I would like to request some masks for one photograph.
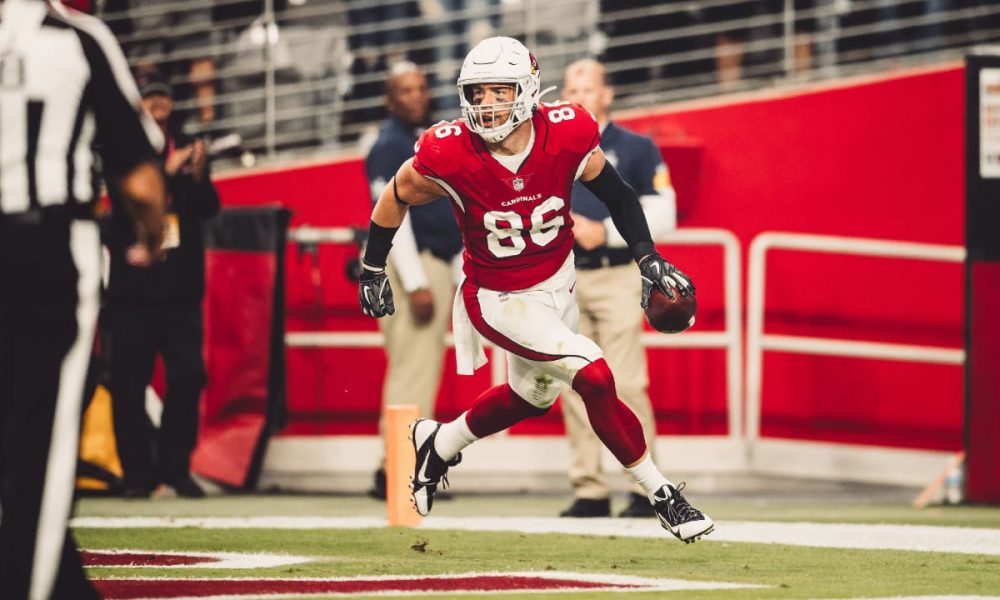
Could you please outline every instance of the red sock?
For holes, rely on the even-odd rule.
[[[469,429],[477,438],[482,438],[505,429],[526,418],[545,414],[548,410],[535,407],[517,395],[508,384],[502,384],[491,388],[482,393],[474,402],[472,407],[467,412],[466,419]]]
[[[602,443],[609,449],[622,465],[630,466],[642,458],[647,450],[641,425],[634,412],[617,397],[613,375],[603,358],[579,370],[573,380],[572,387],[583,399],[591,425]]]

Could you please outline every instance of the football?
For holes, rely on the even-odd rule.
[[[645,311],[646,317],[652,327],[657,330],[664,333],[678,333],[686,330],[694,324],[697,302],[694,295],[683,296],[675,290],[675,294],[672,299],[657,287],[653,287],[650,293],[649,304]]]

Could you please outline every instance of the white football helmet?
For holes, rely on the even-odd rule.
[[[506,138],[518,125],[529,120],[537,107],[540,96],[540,80],[537,62],[525,46],[515,39],[507,37],[493,37],[484,40],[475,46],[465,58],[458,80],[458,88],[462,113],[470,129],[488,142],[497,143]],[[472,104],[471,85],[485,83],[507,83],[516,85],[514,102],[482,106]],[[503,124],[497,125],[494,119],[490,127],[483,126],[483,115],[511,110],[510,116]]]

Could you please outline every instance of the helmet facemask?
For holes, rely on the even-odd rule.
[[[510,102],[503,102],[486,105],[480,104],[474,104],[471,98],[474,84],[465,85],[461,95],[466,99],[462,104],[463,115],[470,128],[488,142],[497,143],[504,139],[521,123],[529,119],[533,111],[528,108],[525,101],[522,97],[521,87],[515,83],[515,99]],[[507,116],[503,123],[498,124],[498,114]],[[491,123],[489,127],[485,124],[487,120]],[[493,83],[508,83],[506,82],[489,82]]]

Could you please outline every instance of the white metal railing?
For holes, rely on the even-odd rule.
[[[642,333],[641,340],[645,347],[666,348],[724,348],[726,352],[728,435],[732,438],[743,438],[743,410],[741,401],[742,381],[742,334],[740,294],[741,290],[740,270],[741,266],[740,244],[734,234],[728,230],[708,228],[682,228],[672,232],[661,243],[665,245],[719,246],[723,252],[724,330],[709,332],[690,331],[680,335],[667,335],[650,332]],[[381,332],[290,332],[286,334],[286,346],[294,348],[330,348],[345,347],[366,348],[381,347],[384,342]],[[342,227],[323,228],[304,226],[289,230],[289,242],[312,244],[328,243],[341,244],[354,243],[356,230]],[[506,362],[503,353],[492,350],[491,357],[491,380],[494,385],[506,382]],[[447,339],[448,346],[454,346],[450,333]]]
[[[671,101],[804,82],[960,58],[971,46],[1000,40],[1000,2],[954,2],[946,0],[817,0],[796,11],[797,1],[701,0],[697,2],[609,2],[601,0],[280,0],[137,0],[128,2],[95,2],[98,14],[115,30],[133,67],[155,64],[165,68],[178,88],[176,110],[186,114],[189,132],[228,141],[215,146],[223,159],[242,152],[247,162],[279,154],[356,150],[384,117],[383,89],[389,66],[403,57],[415,61],[430,73],[437,110],[434,119],[458,117],[455,79],[464,54],[472,44],[489,35],[508,35],[524,39],[540,62],[544,85],[560,85],[564,65],[581,57],[602,59],[616,88],[615,109],[655,107]]]
[[[957,365],[964,364],[965,350],[919,345],[830,339],[802,336],[765,334],[764,328],[766,261],[768,251],[774,249],[809,252],[960,263],[965,259],[965,249],[961,246],[931,244],[835,236],[775,232],[766,232],[758,235],[752,242],[749,249],[746,366],[747,441],[749,453],[760,436],[761,404],[763,373],[763,352],[767,350],[792,353]]]

